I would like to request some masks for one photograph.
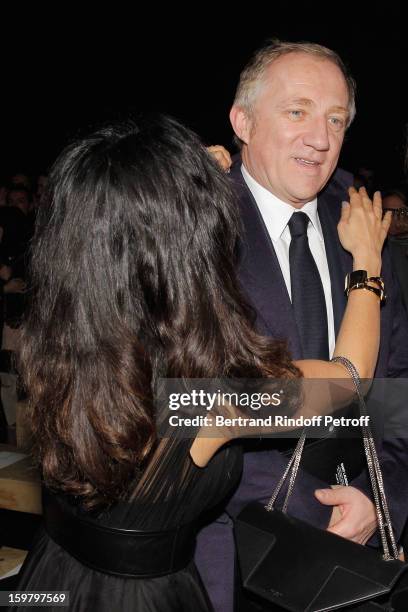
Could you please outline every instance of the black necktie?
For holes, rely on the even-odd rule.
[[[309,218],[304,212],[295,212],[292,216],[288,224],[291,235],[291,241],[289,251],[292,305],[302,347],[303,359],[329,359],[327,312],[321,277],[309,247],[307,232]]]

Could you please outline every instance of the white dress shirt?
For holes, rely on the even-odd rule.
[[[291,240],[291,236],[288,223],[293,213],[299,210],[287,203],[283,202],[262,186],[249,174],[243,164],[241,168],[244,179],[258,206],[276,253],[290,299],[291,297],[291,289],[289,255],[289,248]],[[335,345],[335,335],[330,276],[322,230],[317,211],[317,198],[309,202],[300,209],[311,219],[307,230],[310,250],[315,261],[321,278],[324,292],[327,313],[328,329],[329,355],[332,357]]]

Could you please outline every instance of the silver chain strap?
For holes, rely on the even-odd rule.
[[[294,485],[300,461],[301,458],[306,437],[306,430],[303,430],[295,449],[282,477],[280,479],[268,503],[265,507],[267,511],[273,510],[275,502],[280,492],[282,487],[286,480],[289,472],[291,469],[291,474],[289,483],[283,506],[283,512],[287,512],[287,507]]]
[[[382,474],[375,445],[370,426],[362,424],[363,441],[374,501],[377,519],[383,550],[383,559],[389,560],[398,558],[398,550],[393,530],[383,482]],[[292,456],[269,501],[265,507],[266,511],[272,511],[277,498],[290,472],[290,476],[288,488],[282,508],[282,512],[286,513],[289,500],[293,490],[306,438],[306,430],[303,430]],[[359,375],[354,365],[345,357],[337,356],[330,361],[339,363],[347,369],[354,383],[359,403],[360,416],[367,416],[367,409],[361,387]]]
[[[398,558],[398,551],[393,530],[383,482],[382,473],[371,429],[368,423],[362,426],[363,439],[369,474],[372,488],[378,523],[383,549],[384,559],[389,560]],[[368,416],[365,400],[362,393],[359,375],[354,365],[345,357],[338,356],[332,359],[333,362],[337,362],[343,365],[350,374],[354,383],[359,401],[360,415],[364,416]],[[391,552],[390,554],[389,545],[391,546]]]

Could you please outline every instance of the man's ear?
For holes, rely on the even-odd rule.
[[[252,126],[252,121],[248,117],[247,113],[243,109],[238,106],[233,105],[231,109],[230,114],[230,121],[235,133],[238,137],[243,143],[248,144],[250,137]]]

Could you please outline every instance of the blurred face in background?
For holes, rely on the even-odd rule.
[[[29,213],[30,203],[28,193],[24,190],[16,190],[18,189],[9,191],[8,202],[9,206],[13,206],[21,210],[25,214]]]
[[[383,209],[389,209],[393,210],[392,220],[389,232],[390,236],[396,236],[404,234],[408,234],[408,209],[405,198],[402,193],[401,195],[396,193],[385,196],[382,201]]]
[[[30,190],[31,188],[31,183],[30,179],[27,175],[20,173],[18,173],[13,176],[12,175],[11,181],[12,185],[21,185],[25,187],[26,189]]]

